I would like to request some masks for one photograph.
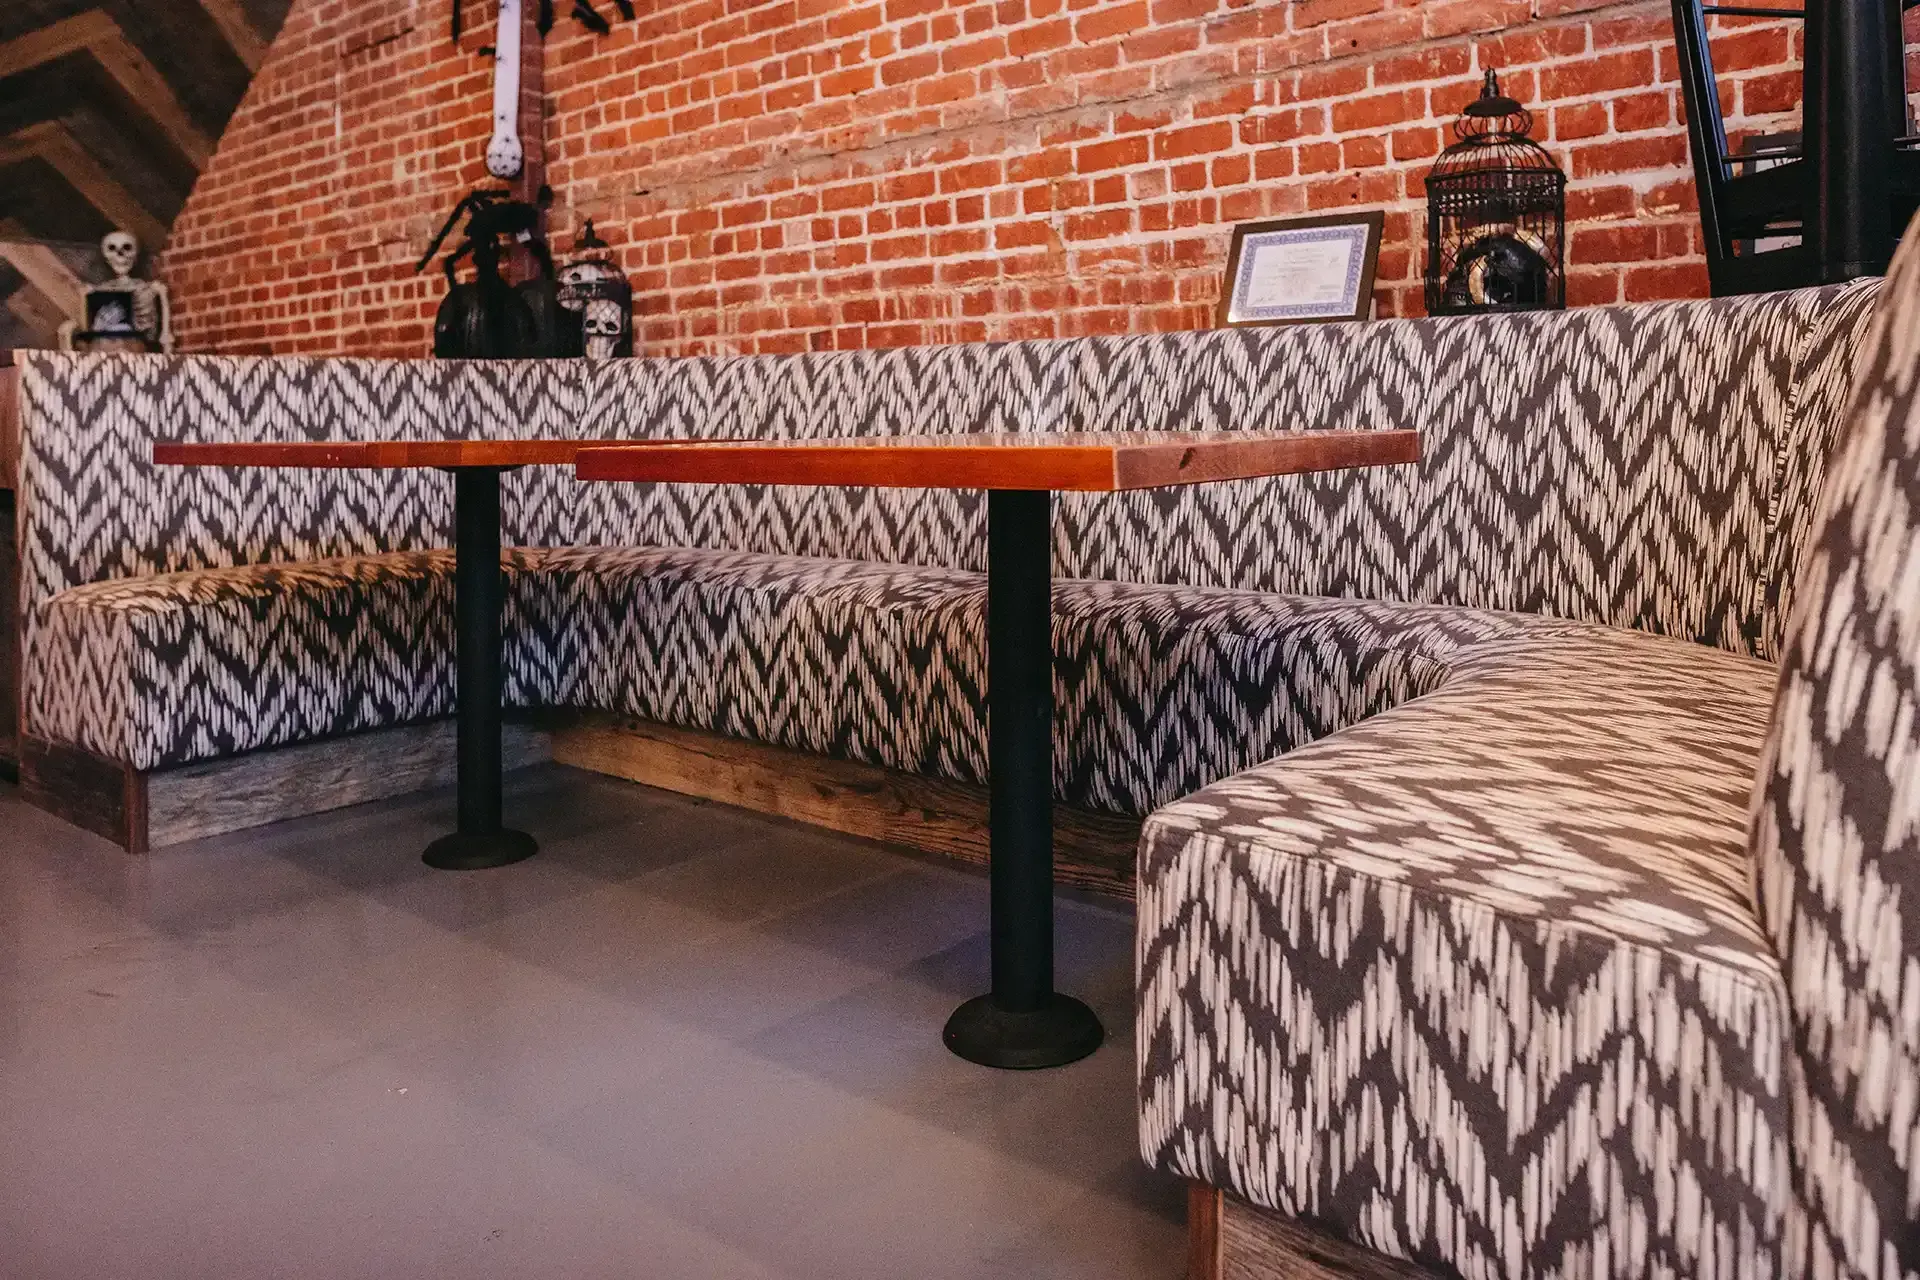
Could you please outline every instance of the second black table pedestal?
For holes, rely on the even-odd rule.
[[[1053,654],[1051,624],[1051,492],[1044,490],[991,490],[988,496],[988,681],[991,991],[963,1003],[947,1021],[942,1038],[951,1051],[970,1061],[999,1068],[1032,1069],[1062,1065],[1087,1056],[1101,1045],[1104,1033],[1098,1018],[1083,1002],[1053,990],[1054,966],[1052,783]]]
[[[973,1062],[1001,1068],[1046,1068],[1079,1060],[1099,1048],[1105,1033],[1087,1005],[1053,990],[1051,494],[1056,491],[1108,493],[1417,461],[1418,437],[1410,431],[1305,431],[970,433],[951,435],[621,444],[580,450],[575,473],[583,480],[663,483],[846,486],[988,491],[988,681],[991,991],[962,1004],[945,1023],[943,1041],[954,1053]]]
[[[506,865],[532,856],[539,847],[531,835],[502,825],[502,652],[501,621],[505,588],[501,569],[500,476],[505,468],[493,466],[449,467],[455,478],[455,565],[457,745],[457,830],[431,842],[422,858],[429,866],[446,870],[476,870]]]

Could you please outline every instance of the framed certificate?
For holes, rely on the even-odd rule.
[[[1367,319],[1371,313],[1373,286],[1385,213],[1376,210],[1241,224],[1234,228],[1225,284],[1219,306],[1218,323],[1223,326],[1291,324]]]

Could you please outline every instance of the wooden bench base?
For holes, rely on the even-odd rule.
[[[984,788],[634,719],[594,713],[576,713],[547,720],[556,762],[841,832],[984,865],[988,854],[987,795]],[[1142,821],[1055,805],[1055,881],[1129,898],[1134,896],[1134,865]]]
[[[1432,1273],[1414,1265],[1335,1238],[1279,1214],[1244,1202],[1210,1185],[1194,1181],[1189,1184],[1189,1280],[1438,1280]]]
[[[546,760],[919,851],[984,865],[988,850],[986,789],[630,718],[583,712],[543,713],[532,723],[507,725],[506,766],[511,769]],[[450,720],[276,749],[144,774],[76,749],[33,739],[23,740],[21,784],[25,800],[135,852],[453,783],[455,733]],[[1141,821],[1055,806],[1056,881],[1128,898],[1134,894],[1134,861]]]
[[[454,725],[449,720],[279,748],[164,770],[142,772],[75,748],[23,737],[19,779],[22,799],[136,853],[374,800],[389,798],[453,783],[455,775]],[[550,759],[547,735],[524,725],[508,725],[504,735],[504,763],[509,770]]]

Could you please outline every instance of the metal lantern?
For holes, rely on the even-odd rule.
[[[1467,107],[1454,127],[1457,141],[1443,151],[1427,177],[1428,213],[1427,310],[1435,315],[1564,308],[1565,302],[1564,251],[1565,177],[1545,149],[1528,137],[1532,115],[1517,101],[1501,93],[1495,71],[1488,70],[1480,97]]]

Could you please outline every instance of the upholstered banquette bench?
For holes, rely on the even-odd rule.
[[[1427,694],[1171,803],[1148,818],[1141,846],[1138,930],[1140,1137],[1148,1163],[1193,1181],[1193,1276],[1769,1277],[1883,1280],[1920,1275],[1920,236],[1910,230],[1855,373],[1799,397],[1828,415],[1843,382],[1853,386],[1820,500],[1810,504],[1820,455],[1809,449],[1773,508],[1805,529],[1780,541],[1757,645],[1712,648],[1580,624],[1461,646],[1434,658]],[[1603,485],[1584,504],[1618,497]]]
[[[1695,663],[1772,657],[1811,494],[1873,286],[1740,299],[1515,316],[761,357],[521,362],[30,355],[22,371],[20,483],[26,792],[54,805],[74,778],[104,778],[129,798],[98,827],[140,846],[144,788],[272,749],[431,720],[451,710],[450,479],[434,473],[172,469],[151,464],[155,440],[788,436],[1001,430],[1416,426],[1424,443],[1420,465],[1127,495],[1064,497],[1056,510],[1057,795],[1075,809],[1133,817],[1418,695],[1493,642],[1521,642],[1574,621],[1683,637]],[[984,503],[978,494],[579,484],[558,467],[507,476],[507,694],[518,707],[583,708],[965,784],[984,774]]]

